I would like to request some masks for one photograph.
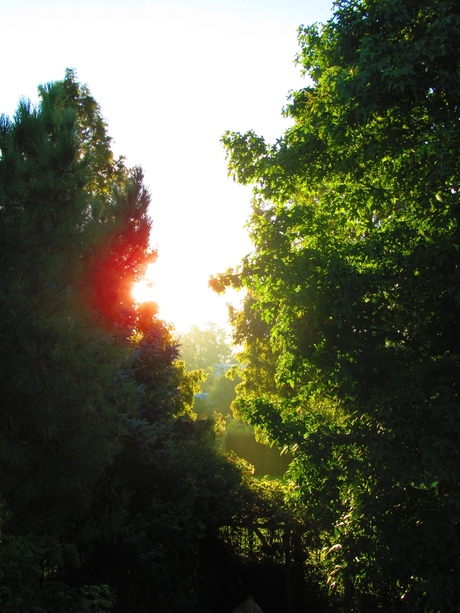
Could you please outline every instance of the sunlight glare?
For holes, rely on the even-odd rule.
[[[171,325],[179,335],[188,331],[193,324],[203,328],[210,321],[224,328],[229,328],[227,306],[229,302],[236,306],[242,297],[234,290],[230,290],[224,295],[217,295],[208,286],[209,273],[200,274],[198,282],[190,273],[185,280],[181,278],[181,284],[177,283],[178,274],[173,262],[166,260],[161,267],[158,261],[148,266],[143,278],[134,284],[131,291],[134,301],[138,304],[153,302],[157,304],[159,318]]]
[[[144,278],[134,284],[132,288],[131,293],[133,298],[137,303],[150,302],[154,302],[154,289],[152,281],[144,277]]]

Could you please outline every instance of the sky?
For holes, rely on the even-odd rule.
[[[21,97],[37,102],[37,85],[64,78],[66,68],[75,68],[79,82],[86,84],[101,107],[116,154],[125,156],[129,166],[141,165],[152,197],[150,212],[153,221],[152,244],[158,251],[158,259],[149,272],[151,298],[159,304],[159,314],[181,334],[195,324],[203,328],[208,321],[227,327],[227,302],[238,303],[238,295],[218,296],[208,288],[208,277],[235,265],[252,249],[244,226],[250,214],[251,189],[237,185],[227,175],[225,155],[220,139],[226,130],[244,132],[251,129],[273,143],[289,125],[281,115],[290,91],[307,85],[294,61],[297,50],[297,28],[330,19],[333,0],[0,0],[2,74],[0,84],[0,112],[12,116]]]

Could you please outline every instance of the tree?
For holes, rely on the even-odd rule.
[[[111,456],[108,443],[115,426],[113,412],[99,390],[111,375],[107,368],[113,358],[108,351],[101,357],[100,348],[109,341],[102,331],[91,326],[87,316],[75,308],[80,263],[100,232],[98,219],[92,220],[91,195],[87,190],[88,162],[81,149],[82,138],[74,101],[68,98],[65,81],[40,88],[41,102],[37,109],[22,101],[13,121],[2,116],[0,130],[1,240],[0,315],[1,377],[2,469],[1,492],[14,514],[14,522],[31,521],[45,530],[62,528],[61,520],[70,513],[77,516],[88,509],[91,488],[102,476]]]
[[[225,330],[210,322],[201,330],[198,326],[193,325],[188,332],[181,337],[180,344],[180,350],[181,356],[189,370],[203,369],[206,371],[212,372],[214,364],[221,363],[227,363],[232,361],[232,350]]]
[[[201,385],[201,390],[205,393],[206,399],[202,398],[196,399],[196,409],[198,413],[212,413],[216,411],[226,415],[230,409],[230,404],[234,397],[234,390],[236,383],[221,377],[215,377],[214,368],[216,364],[229,363],[236,363],[228,337],[228,333],[214,323],[209,322],[202,331],[197,325],[191,327],[188,333],[184,334],[180,340],[180,354],[186,368],[200,377]]]
[[[459,460],[458,396],[459,366],[458,169],[460,88],[457,76],[459,52],[454,39],[460,16],[450,1],[414,2],[344,0],[336,3],[334,17],[325,25],[300,28],[298,62],[313,84],[292,94],[285,112],[294,123],[273,146],[254,133],[228,133],[222,138],[229,155],[229,172],[241,183],[254,185],[253,210],[249,225],[255,251],[236,269],[213,280],[217,290],[228,284],[247,288],[254,303],[250,310],[268,326],[277,394],[268,383],[263,396],[250,393],[250,378],[239,404],[249,419],[276,442],[289,445],[296,456],[290,473],[328,536],[331,568],[341,568],[346,581],[383,599],[385,595],[403,600],[408,610],[450,611],[459,597],[455,578],[460,568],[454,552],[460,543],[457,515]]]
[[[72,70],[66,73],[65,80],[40,87],[40,102],[36,109],[22,100],[13,119],[0,117],[0,493],[6,509],[2,508],[2,545],[23,560],[22,571],[34,577],[19,594],[14,583],[15,574],[4,567],[6,553],[1,562],[3,577],[2,608],[35,610],[107,610],[82,592],[104,595],[104,589],[84,584],[65,591],[82,554],[87,555],[96,540],[117,530],[127,509],[122,486],[108,491],[114,458],[123,450],[124,413],[138,409],[140,389],[123,373],[139,338],[158,336],[157,372],[170,369],[169,362],[177,357],[172,341],[150,307],[137,308],[129,295],[132,281],[140,277],[155,254],[149,248],[148,194],[143,185],[141,169],[126,169],[122,159],[114,160],[99,107],[85,86],[79,85]]]

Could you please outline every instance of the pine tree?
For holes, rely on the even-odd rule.
[[[100,108],[84,86],[79,85],[70,70],[63,81],[40,87],[40,102],[37,108],[22,100],[13,119],[1,116],[0,130],[0,492],[13,514],[12,523],[17,529],[59,533],[69,521],[75,522],[89,511],[115,454],[119,448],[119,405],[126,397],[113,398],[113,381],[117,366],[126,354],[138,315],[129,294],[131,284],[155,255],[148,247],[150,223],[147,213],[149,196],[143,184],[141,169],[128,170],[121,159],[114,160]]]

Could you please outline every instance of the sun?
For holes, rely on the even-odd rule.
[[[155,301],[154,296],[154,285],[152,281],[148,279],[144,278],[133,284],[131,289],[131,293],[132,297],[136,303],[151,302]]]
[[[224,328],[228,327],[228,303],[238,304],[242,296],[236,296],[236,291],[228,292],[224,295],[218,295],[209,288],[208,283],[209,273],[204,269],[196,279],[184,265],[183,262],[163,262],[159,261],[148,265],[143,277],[131,286],[131,295],[134,302],[138,305],[151,302],[155,303],[158,309],[157,316],[169,325],[173,327],[178,334],[185,334],[193,324],[203,328],[210,321]]]

